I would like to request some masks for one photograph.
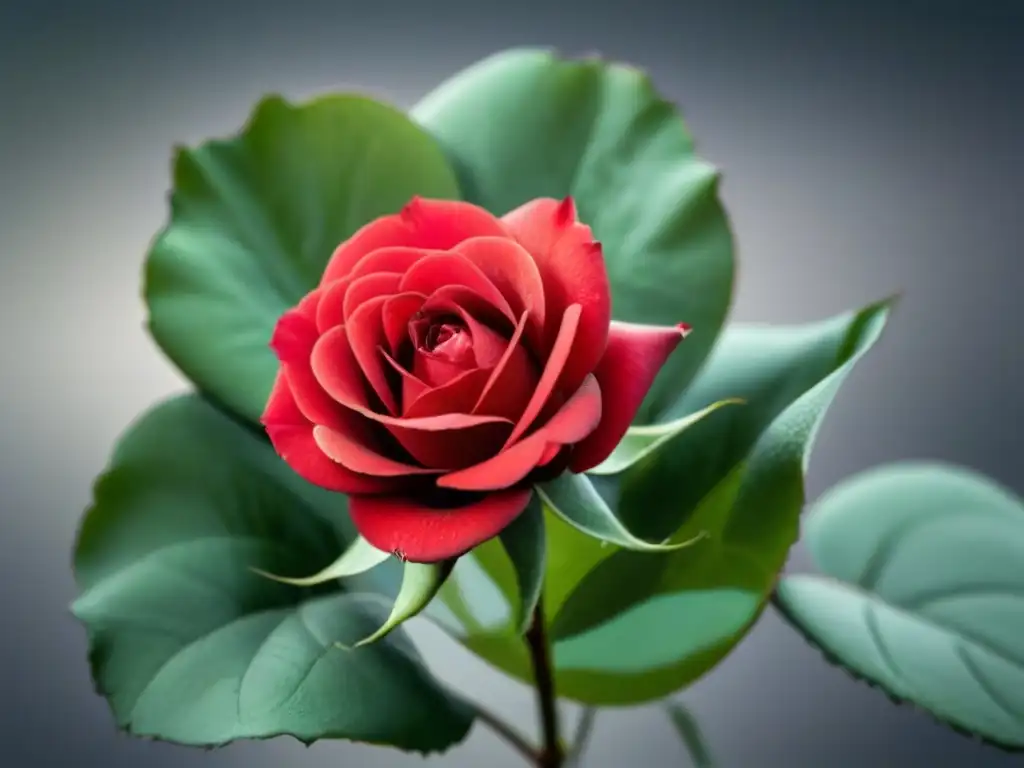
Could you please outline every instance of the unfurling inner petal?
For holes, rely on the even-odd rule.
[[[556,387],[562,374],[564,367],[573,347],[581,315],[581,305],[573,304],[566,309],[561,319],[561,323],[549,357],[537,385],[524,411],[506,442],[506,447],[510,446],[529,430],[553,395],[557,395]]]
[[[527,250],[512,238],[478,237],[466,241],[455,247],[454,251],[462,255],[478,267],[504,296],[516,316],[521,317],[524,312],[529,312],[527,338],[536,355],[543,354],[543,348],[546,308],[544,285],[536,262]]]
[[[602,391],[593,375],[586,378],[580,388],[549,421],[529,436],[493,457],[469,468],[441,476],[436,483],[441,487],[469,491],[485,491],[507,488],[523,480],[535,468],[552,460],[557,452],[551,448],[577,443],[593,431],[600,421],[602,412]]]

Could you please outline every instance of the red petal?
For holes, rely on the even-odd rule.
[[[309,321],[315,323],[315,321],[322,292],[318,289],[315,289],[302,298],[295,309]]]
[[[353,471],[368,475],[390,477],[435,473],[437,471],[400,462],[381,455],[343,431],[317,425],[312,431],[312,436],[317,446],[328,458]]]
[[[462,201],[440,200],[414,197],[400,214],[416,234],[418,239],[415,245],[420,247],[447,250],[469,238],[487,236],[508,236],[508,232],[500,220],[484,208]]]
[[[405,272],[422,257],[431,252],[427,249],[407,247],[385,247],[374,251],[361,258],[354,266],[348,276],[353,279],[363,276],[380,272],[392,272],[401,274]]]
[[[507,302],[500,292],[477,267],[465,258],[455,253],[436,253],[425,257],[415,264],[404,276],[401,283],[401,291],[406,292],[416,292],[429,295],[440,289],[454,285],[464,286],[479,294],[486,302],[494,306],[512,322],[516,320]]]
[[[564,447],[555,443],[549,443],[537,464],[538,467],[543,467],[551,463]]]
[[[408,404],[421,395],[424,391],[428,389],[427,385],[403,367],[385,350],[380,350],[386,362],[400,375],[402,383],[402,392],[403,414],[406,409]]]
[[[297,405],[283,373],[279,371],[276,376],[266,405],[260,419],[260,423],[264,425],[307,425],[312,426],[304,416]]]
[[[350,278],[343,278],[322,287],[322,297],[319,304],[316,316],[316,323],[318,331],[322,334],[335,327],[344,323],[344,300],[351,282]]]
[[[355,310],[370,300],[383,296],[389,297],[395,293],[401,280],[401,275],[397,273],[380,272],[355,278],[349,286],[343,301],[343,311],[344,321],[348,322]]]
[[[474,466],[439,477],[437,483],[441,487],[467,491],[484,491],[505,488],[515,484],[524,479],[533,469],[555,457],[548,451],[551,445],[559,446],[576,443],[584,438],[596,428],[601,419],[602,407],[602,392],[593,375],[587,377],[581,387],[544,426],[528,437],[490,459]]]
[[[445,431],[421,432],[389,426],[390,431],[406,451],[422,464],[447,470],[453,470],[472,465],[497,454],[511,430],[511,422],[507,421],[496,423],[486,423]],[[470,405],[476,400],[489,375],[489,371],[477,369],[462,374],[443,386],[427,390],[408,407],[406,417],[411,420],[467,413]]]
[[[477,366],[491,368],[501,359],[508,347],[510,341],[482,321],[469,309],[458,302],[459,294],[450,291],[449,295],[443,296],[434,295],[424,306],[431,311],[449,312],[460,317],[469,333],[472,340],[473,358]],[[465,290],[461,297],[468,298],[471,307],[478,310],[479,306],[475,306],[477,295]]]
[[[486,424],[450,430],[429,432],[392,427],[388,428],[401,447],[420,464],[445,472],[455,471],[478,463],[498,453],[511,428],[500,424]]]
[[[389,483],[351,471],[329,459],[318,447],[313,437],[314,425],[307,421],[299,410],[283,376],[279,373],[271,392],[262,420],[274,449],[297,474],[309,482],[332,491],[363,494],[380,493],[393,488],[393,483]]]
[[[589,227],[578,221],[575,204],[570,196],[561,200],[550,198],[538,198],[530,201],[504,215],[501,220],[513,237],[528,251],[535,256],[539,253],[546,256],[555,244],[564,238],[570,246],[594,241]]]
[[[287,381],[289,390],[297,408],[310,423],[340,427],[345,421],[345,414],[338,404],[333,401],[317,380],[311,369],[312,352],[317,342],[317,334],[311,317],[310,305],[301,303],[298,307],[285,313],[277,322],[271,344],[281,361],[281,374]]]
[[[570,197],[561,202],[543,197],[530,202],[505,215],[502,219],[513,235],[534,257],[544,284],[547,306],[545,338],[552,344],[562,314],[569,305],[579,303],[582,308],[576,340],[558,386],[565,391],[574,391],[586,375],[592,372],[604,353],[611,319],[611,294],[606,268],[599,244],[594,241],[590,228],[576,221],[576,210]]]
[[[286,379],[295,399],[297,406],[307,420],[314,424],[320,424],[339,428],[346,423],[347,413],[324,389],[313,373],[308,363],[302,364],[283,364],[280,371]]]
[[[399,215],[389,215],[373,220],[359,229],[347,240],[339,245],[332,255],[326,267],[320,284],[325,285],[348,276],[354,267],[364,256],[378,249],[391,246],[415,245],[414,238],[415,233],[407,222]]]
[[[574,303],[566,309],[562,317],[560,327],[544,370],[536,387],[523,413],[505,444],[507,448],[529,429],[551,396],[561,376],[567,360],[575,344],[576,335],[581,316],[581,306]]]
[[[474,315],[465,308],[453,302],[452,309],[458,314],[465,324],[472,338],[473,357],[477,365],[482,368],[491,368],[500,360],[507,348],[509,343],[508,339],[504,338],[491,328],[478,320]]]
[[[427,297],[423,294],[413,293],[401,293],[390,297],[384,304],[382,310],[382,324],[391,354],[396,354],[402,342],[408,338],[408,328],[409,322],[418,311],[422,308]]]
[[[375,452],[382,443],[392,442],[389,435],[378,425],[367,419],[362,415],[341,405],[328,394],[316,378],[309,364],[304,365],[292,364],[284,365],[282,369],[298,408],[305,419],[315,426],[324,426],[342,432]]]
[[[399,214],[381,217],[367,224],[336,249],[325,270],[321,284],[328,283],[348,275],[362,258],[376,250],[388,247],[399,246],[446,250],[469,238],[479,236],[507,236],[507,232],[500,221],[484,209],[465,202],[414,198]]]
[[[468,240],[455,247],[454,251],[464,256],[481,270],[503,295],[517,317],[528,311],[530,319],[528,337],[534,349],[541,352],[545,322],[545,300],[544,285],[537,265],[530,253],[515,241],[508,238],[481,237]]]
[[[313,364],[317,373],[317,378],[332,398],[345,407],[377,423],[407,431],[416,431],[430,433],[464,429],[486,425],[496,425],[508,430],[513,423],[508,419],[497,416],[477,415],[454,413],[412,418],[396,417],[374,412],[368,407],[364,383],[354,364],[354,354],[350,346],[346,326],[340,326],[331,330],[318,341],[313,353]]]
[[[470,413],[492,414],[517,419],[522,415],[535,389],[539,378],[535,367],[520,342],[526,325],[528,314],[524,312],[502,356],[492,370],[486,383]]]
[[[515,318],[509,316],[486,299],[478,292],[464,285],[446,285],[433,292],[423,303],[422,310],[424,314],[439,311],[446,311],[453,306],[458,306],[489,327],[503,333],[511,334],[515,326]]]
[[[369,407],[365,381],[348,339],[347,330],[344,326],[336,326],[322,335],[316,343],[312,351],[311,361],[312,371],[318,384],[336,401],[350,408],[357,405],[365,409]]]
[[[489,495],[469,505],[451,509],[438,509],[425,506],[412,499],[390,497],[352,496],[349,502],[349,513],[356,528],[365,539],[376,548],[393,553],[400,558],[414,562],[436,562],[457,557],[501,532],[526,508],[532,493],[532,489],[519,489]]]
[[[420,397],[407,405],[404,415],[410,418],[438,415],[444,413],[469,413],[471,404],[477,400],[491,372],[482,368],[463,372],[442,386],[425,390]]]
[[[293,362],[304,362],[308,360],[310,352],[317,339],[317,330],[314,322],[311,322],[307,315],[297,307],[288,310],[281,315],[275,325],[270,341],[270,347],[282,363]]]
[[[429,387],[438,387],[443,386],[467,371],[467,366],[457,364],[438,356],[418,350],[414,353],[413,364],[413,371],[416,376],[427,383]]]
[[[352,314],[345,326],[349,344],[361,371],[389,413],[396,414],[399,410],[389,381],[385,373],[384,362],[379,350],[387,341],[384,335],[382,323],[382,307],[388,297],[379,296],[364,303]]]
[[[675,348],[690,331],[684,323],[674,327],[658,327],[612,322],[607,351],[594,372],[604,394],[604,415],[597,429],[575,447],[570,463],[572,472],[583,472],[600,464],[614,449],[626,432],[657,374]]]

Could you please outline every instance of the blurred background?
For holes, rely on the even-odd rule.
[[[136,741],[116,733],[104,702],[91,691],[82,632],[65,609],[74,592],[68,557],[80,511],[118,433],[146,406],[185,385],[143,332],[138,272],[149,240],[165,220],[171,145],[236,131],[259,96],[273,90],[295,98],[353,86],[407,107],[448,74],[496,50],[517,45],[555,45],[568,55],[596,52],[650,69],[660,90],[681,105],[703,156],[724,169],[723,193],[738,237],[740,266],[734,320],[796,323],[821,318],[901,290],[906,294],[881,345],[855,370],[827,419],[810,467],[810,497],[857,470],[897,458],[924,457],[966,463],[1024,494],[1024,368],[1019,329],[1024,203],[1024,5],[1015,2],[878,0],[853,3],[711,0],[551,1],[376,0],[372,3],[156,0],[8,0],[0,5],[0,452],[0,765],[10,768],[81,766],[172,768],[318,768],[434,765],[515,767],[520,759],[480,726],[456,752],[427,760],[386,750],[323,742],[307,750],[290,741],[238,745],[210,753]],[[692,706],[722,767],[1009,766],[1016,760],[951,732],[833,669],[770,612],[725,664],[679,697]],[[658,709],[642,708],[603,713],[584,766],[687,766],[685,751]],[[535,731],[532,693],[471,659],[430,627],[414,628],[434,667],[524,729]],[[798,547],[789,568],[811,567]]]

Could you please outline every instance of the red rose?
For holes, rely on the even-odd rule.
[[[605,460],[624,434],[658,371],[688,329],[629,325],[611,321],[611,298],[602,252],[589,227],[578,222],[572,200],[537,199],[498,219],[480,207],[461,202],[414,199],[401,213],[371,221],[335,250],[318,287],[279,319],[271,343],[281,367],[262,418],[275,449],[298,474],[313,484],[350,495],[349,513],[358,531],[375,547],[412,561],[433,562],[457,556],[501,532],[528,504],[532,484],[567,470],[581,473]]]

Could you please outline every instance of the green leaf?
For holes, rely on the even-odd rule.
[[[250,421],[258,419],[265,404],[278,364],[268,345],[276,319],[315,286],[335,248],[361,226],[378,216],[396,212],[414,196],[458,198],[457,182],[435,141],[397,110],[359,95],[334,95],[295,106],[276,96],[262,100],[239,135],[178,151],[174,164],[170,222],[154,241],[146,266],[145,287],[150,329],[157,342],[181,370],[204,391]]]
[[[804,501],[803,471],[816,429],[837,389],[857,361],[879,336],[888,312],[885,304],[808,328],[768,328],[728,333],[695,386],[698,407],[734,394],[747,402],[743,407],[720,409],[625,472],[618,489],[608,484],[601,491],[617,500],[619,511],[637,526],[663,511],[679,522],[673,532],[649,525],[647,533],[685,540],[704,530],[709,536],[689,549],[665,553],[638,553],[599,545],[574,531],[557,530],[549,521],[550,561],[545,602],[556,612],[551,625],[559,689],[566,696],[588,704],[624,704],[660,698],[696,680],[723,659],[756,621],[798,532],[799,515]],[[693,487],[703,490],[703,498],[691,502]],[[759,351],[748,359],[740,352]]]
[[[823,576],[795,575],[783,579],[777,589],[777,603],[788,620],[835,662],[901,700],[912,702],[953,726],[1007,748],[1024,749],[1024,501],[975,472],[942,464],[902,463],[865,472],[836,486],[817,503],[805,525],[805,540]]]
[[[255,575],[251,568],[287,575],[324,567],[354,539],[343,496],[312,487],[293,474],[255,430],[233,420],[195,396],[165,402],[136,423],[119,442],[109,467],[96,484],[93,504],[83,521],[73,559],[81,594],[73,608],[89,632],[91,668],[99,691],[107,698],[119,725],[132,733],[192,745],[220,745],[234,740],[290,734],[306,743],[321,738],[343,738],[420,751],[441,751],[465,737],[473,718],[465,703],[446,692],[427,670],[401,631],[379,643],[347,654],[334,645],[362,639],[384,620],[380,600],[369,593],[394,594],[395,560],[346,581],[345,586],[367,594],[349,593],[337,582],[303,590]]]
[[[678,702],[665,702],[662,706],[686,747],[694,768],[713,768],[715,764],[697,719],[688,708]]]
[[[390,614],[387,619],[376,631],[362,639],[353,646],[339,643],[341,647],[347,650],[371,644],[382,639],[398,628],[401,624],[422,612],[435,596],[451,570],[451,563],[425,563],[405,562],[401,587]]]
[[[543,511],[539,497],[534,493],[526,510],[500,534],[500,540],[514,569],[518,592],[518,599],[516,603],[515,624],[517,633],[522,634],[528,628],[542,591],[546,559],[546,542]]]
[[[676,109],[657,94],[646,74],[634,68],[597,60],[569,61],[542,50],[518,49],[491,56],[446,81],[413,109],[412,115],[438,138],[453,160],[465,198],[501,215],[533,198],[573,196],[582,219],[604,245],[616,319],[661,325],[688,322],[695,330],[660,373],[638,421],[649,421],[690,382],[711,348],[728,312],[733,284],[733,242],[726,216],[718,196],[718,172],[694,155],[693,143]]]
[[[254,572],[267,578],[283,583],[301,587],[308,587],[364,573],[386,561],[391,554],[376,549],[360,535],[340,557],[324,569],[309,577],[291,578],[273,574],[254,568]]]
[[[560,518],[578,530],[603,542],[642,552],[673,551],[694,544],[703,537],[704,532],[698,532],[684,541],[670,544],[653,543],[637,539],[622,523],[585,475],[566,472],[553,480],[538,485],[536,489],[547,508],[551,510]]]
[[[622,439],[610,455],[598,466],[588,471],[589,475],[611,475],[618,474],[628,469],[656,451],[695,423],[722,407],[728,405],[743,404],[741,399],[729,399],[714,403],[696,412],[665,423],[630,427]]]

